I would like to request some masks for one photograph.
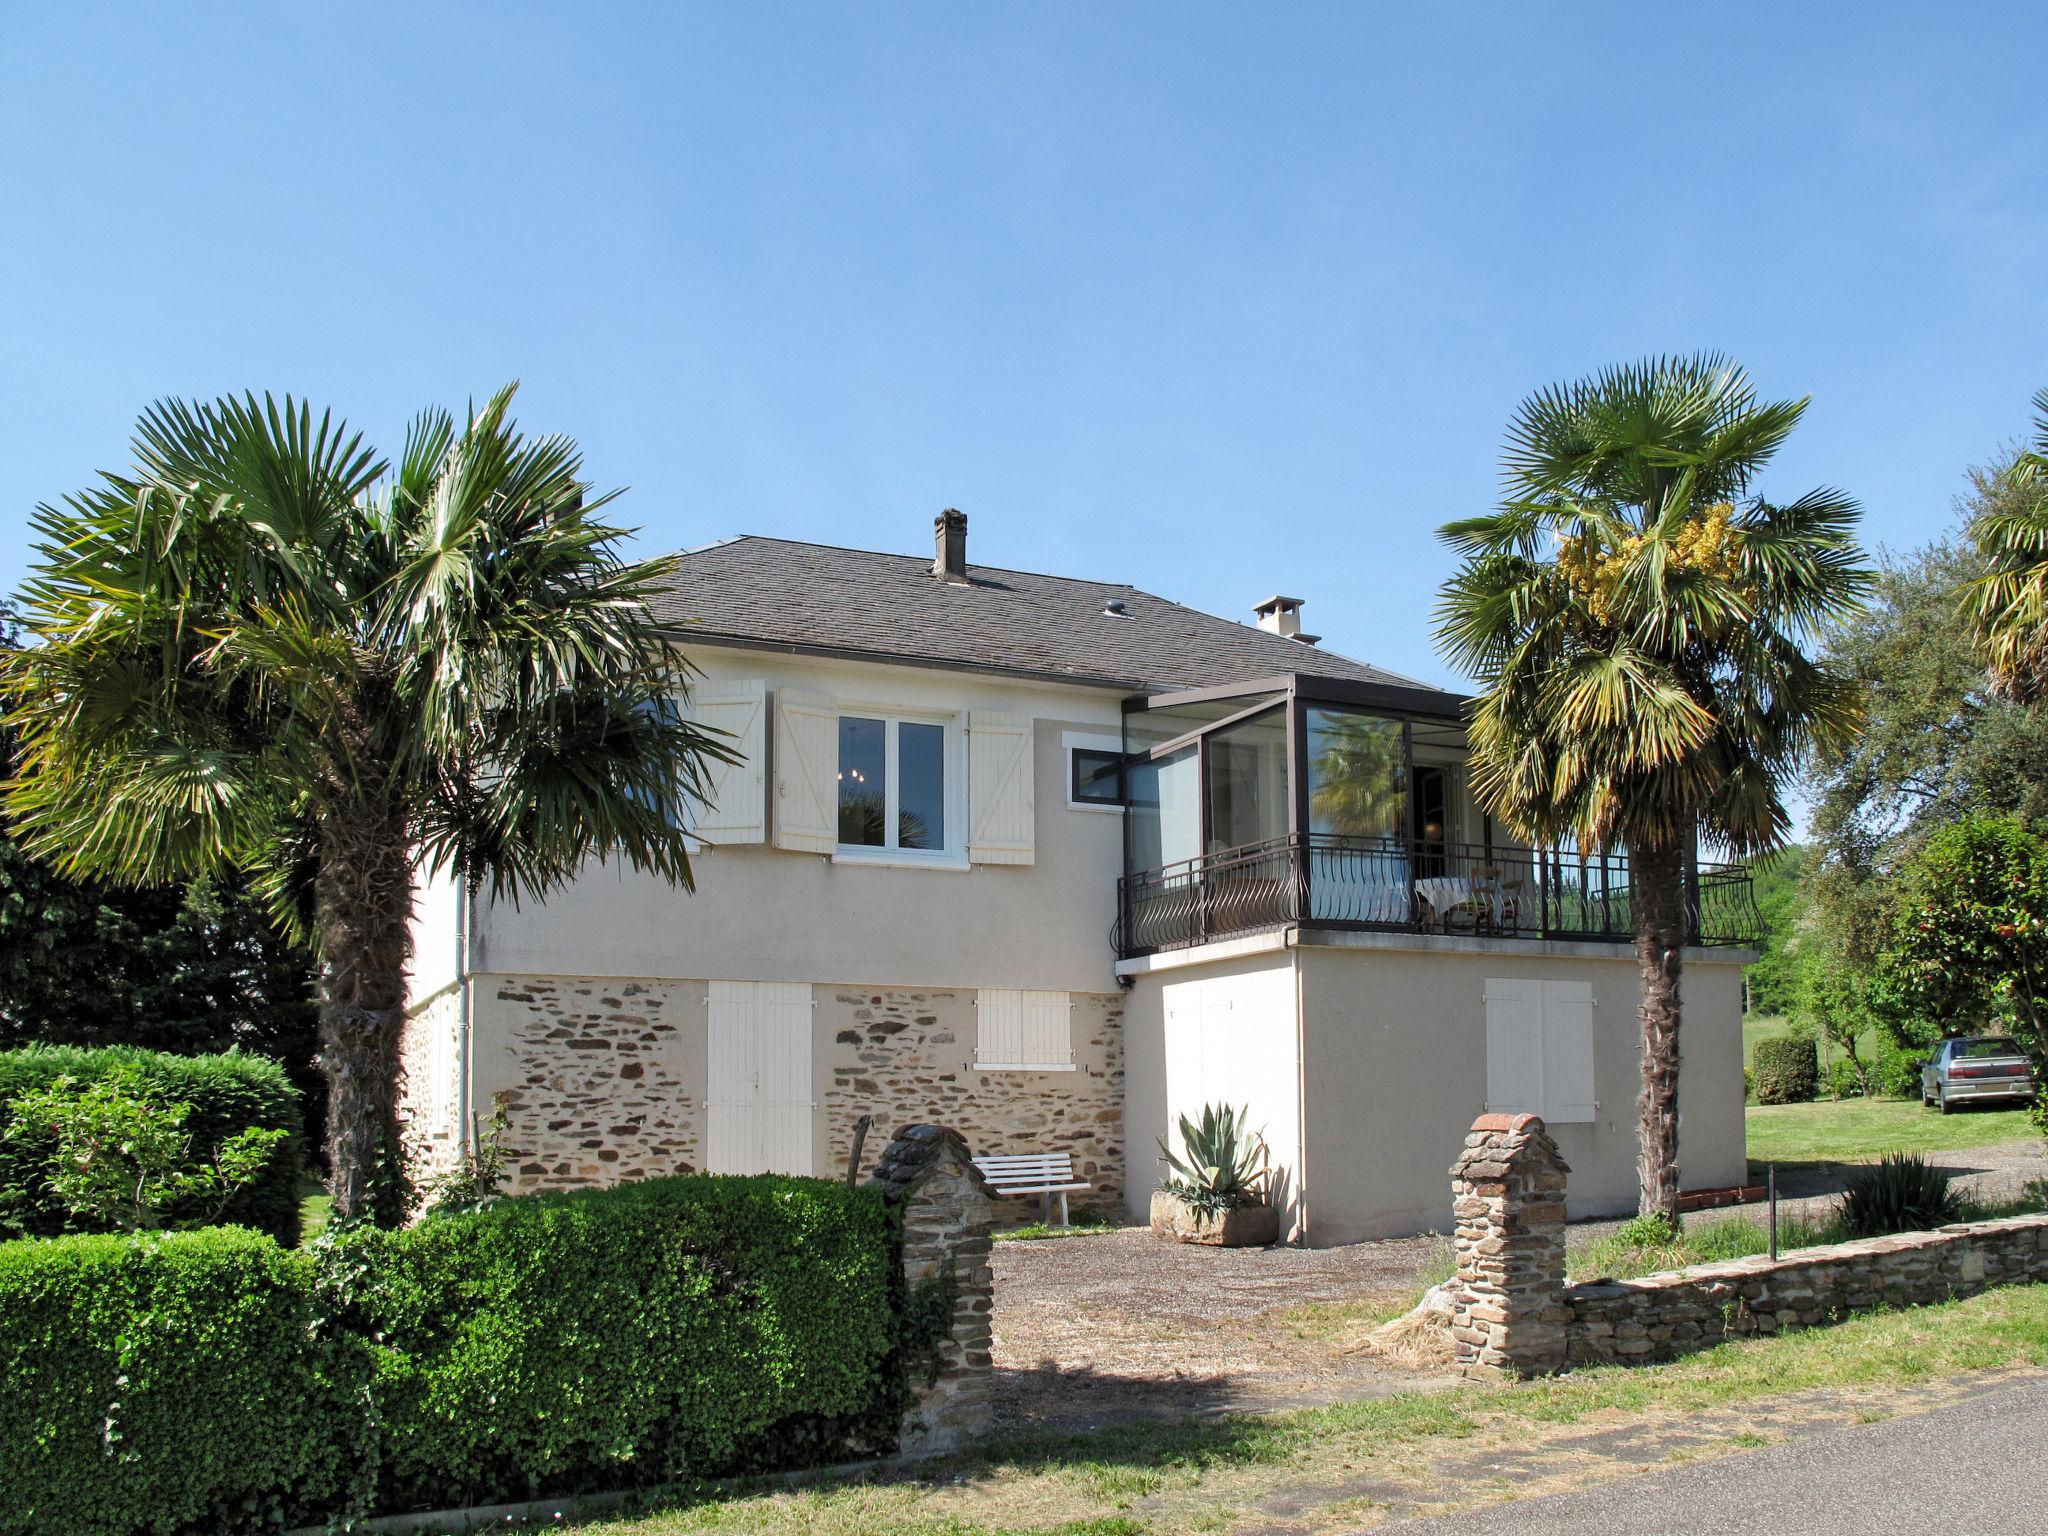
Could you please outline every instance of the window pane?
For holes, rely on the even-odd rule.
[[[1206,740],[1209,814],[1209,852],[1252,846],[1285,837],[1290,826],[1287,735],[1284,712],[1278,711],[1211,735]]]
[[[941,849],[945,848],[944,728],[938,725],[906,722],[898,725],[898,846],[907,849]]]
[[[1073,781],[1071,795],[1075,802],[1112,805],[1119,804],[1119,769],[1122,756],[1115,752],[1077,747],[1072,754]]]
[[[840,844],[879,847],[885,845],[886,789],[886,726],[881,720],[842,716],[839,723],[838,811]]]
[[[1407,838],[1408,807],[1401,722],[1347,710],[1313,707],[1307,711],[1311,825],[1312,831],[1364,838]]]
[[[1187,746],[1166,759],[1133,764],[1129,770],[1129,827],[1130,867],[1134,870],[1149,869],[1195,857],[1199,852],[1199,826],[1198,769],[1195,749]]]

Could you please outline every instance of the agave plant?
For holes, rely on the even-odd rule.
[[[1862,1237],[1931,1229],[1960,1219],[1962,1199],[1950,1186],[1949,1176],[1917,1154],[1887,1153],[1876,1163],[1854,1172],[1846,1183],[1842,1205],[1843,1225],[1855,1236]]]
[[[1198,1122],[1181,1115],[1178,1121],[1183,1154],[1176,1154],[1162,1137],[1158,1144],[1170,1171],[1161,1187],[1186,1203],[1200,1224],[1242,1208],[1263,1205],[1267,1202],[1268,1152],[1262,1134],[1247,1129],[1248,1108],[1213,1104],[1204,1106]]]

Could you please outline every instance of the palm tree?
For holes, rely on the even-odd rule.
[[[395,1108],[414,871],[442,867],[501,898],[541,897],[591,858],[618,857],[688,887],[687,813],[724,748],[680,716],[688,670],[644,607],[670,562],[621,560],[619,530],[593,518],[611,496],[588,497],[575,444],[562,436],[523,440],[509,419],[510,387],[461,426],[439,409],[415,419],[393,470],[342,423],[289,398],[157,403],[137,423],[132,467],[34,515],[38,547],[22,614],[34,643],[10,656],[5,679],[21,753],[8,807],[30,848],[65,872],[149,885],[242,869],[260,881],[276,916],[314,948],[336,1215],[390,1217],[397,1198]]]
[[[2004,476],[2010,496],[1976,520],[1970,529],[1988,570],[1965,590],[1964,609],[1999,691],[2018,702],[2030,705],[2048,696],[2048,389],[2034,396],[2036,413],[2034,445],[2017,457]]]
[[[1582,850],[1625,848],[1642,992],[1643,1063],[1639,1164],[1641,1211],[1676,1215],[1680,972],[1689,923],[1688,870],[1701,837],[1743,858],[1780,847],[1789,827],[1781,791],[1807,749],[1833,749],[1857,727],[1858,699],[1850,680],[1825,670],[1804,652],[1817,626],[1854,608],[1871,579],[1853,537],[1859,509],[1846,495],[1825,488],[1780,505],[1753,493],[1754,481],[1801,417],[1806,401],[1760,403],[1745,373],[1717,356],[1658,359],[1543,391],[1525,401],[1508,428],[1501,508],[1440,530],[1463,560],[1440,594],[1438,641],[1482,686],[1470,723],[1473,787],[1489,811],[1531,842],[1575,841]]]

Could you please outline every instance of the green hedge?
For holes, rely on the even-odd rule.
[[[317,1384],[311,1323],[313,1261],[243,1228],[132,1236],[93,1235],[0,1243],[0,1528],[73,1536],[274,1528],[287,1515],[332,1498],[337,1463],[335,1420]]]
[[[1820,1080],[1816,1042],[1810,1037],[1775,1036],[1759,1040],[1752,1051],[1757,1103],[1764,1105],[1773,1105],[1810,1102],[1818,1096]]]
[[[138,1237],[71,1237],[0,1244],[0,1446],[34,1448],[21,1471],[0,1467],[0,1523],[28,1508],[45,1536],[127,1536],[183,1530],[227,1531],[378,1509],[395,1511],[663,1481],[840,1457],[887,1440],[902,1396],[898,1295],[890,1217],[877,1194],[817,1179],[693,1177],[501,1201],[479,1212],[429,1218],[402,1232],[353,1231],[296,1254],[236,1228]],[[108,1455],[98,1435],[116,1400],[117,1453]]]
[[[277,1062],[236,1051],[213,1055],[182,1056],[127,1047],[34,1046],[0,1053],[0,1133],[6,1130],[6,1105],[17,1095],[66,1075],[90,1081],[119,1066],[138,1070],[153,1097],[192,1105],[187,1123],[195,1151],[210,1155],[222,1140],[246,1128],[286,1129],[289,1133],[255,1181],[234,1196],[220,1220],[264,1231],[289,1248],[298,1242],[304,1153],[299,1096]],[[0,1135],[0,1238],[54,1235],[77,1229],[68,1212],[51,1197],[43,1173],[52,1147],[44,1137]]]

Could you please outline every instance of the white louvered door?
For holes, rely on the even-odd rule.
[[[806,984],[714,981],[710,985],[707,1115],[705,1170],[714,1173],[750,1174],[768,1171],[812,1175],[814,1101],[811,1086],[811,992]]]

